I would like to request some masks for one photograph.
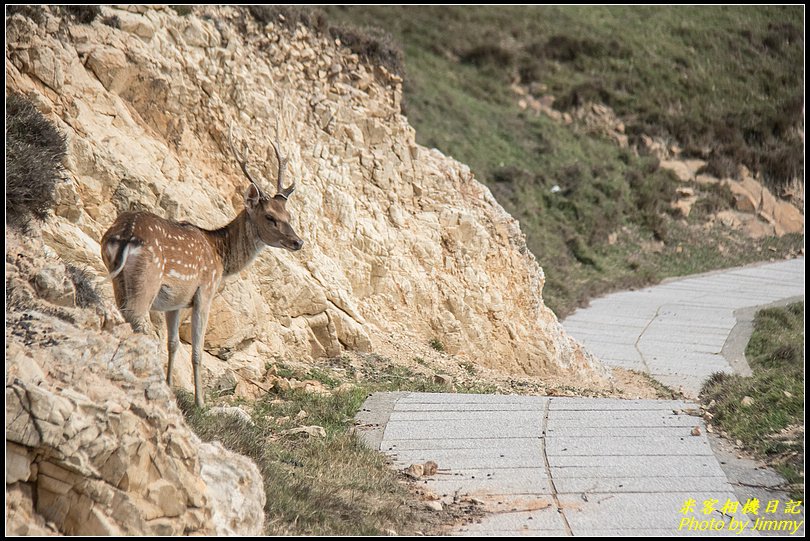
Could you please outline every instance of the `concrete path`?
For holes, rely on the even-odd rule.
[[[733,331],[738,322],[735,312],[742,311],[749,319],[754,311],[747,308],[804,296],[804,258],[800,258],[688,277],[636,291],[615,293],[592,301],[588,308],[578,310],[562,322],[566,330],[608,365],[647,372],[660,382],[691,397],[696,397],[704,381],[714,372],[746,372],[747,368],[743,355],[747,336],[735,341]]]
[[[695,404],[673,401],[413,393],[381,393],[371,396],[358,417],[360,432],[371,446],[389,455],[400,470],[432,459],[439,465],[438,474],[423,480],[427,487],[446,502],[461,493],[480,499],[490,513],[481,522],[460,527],[456,533],[468,535],[674,535],[682,520],[711,521],[727,533],[733,519],[718,512],[727,499],[738,500],[710,447],[701,418],[689,414]],[[719,500],[718,511],[703,515],[703,500]],[[694,512],[685,514],[680,511],[689,498],[698,502]],[[737,512],[735,520],[745,518]]]
[[[446,502],[463,493],[481,500],[490,513],[478,523],[463,525],[454,533],[466,535],[728,535],[747,525],[744,534],[749,536],[755,520],[803,520],[804,515],[740,514],[748,498],[788,500],[788,495],[773,491],[782,479],[717,447],[712,447],[695,403],[679,401],[410,393],[379,393],[370,397],[357,417],[359,432],[369,445],[389,455],[399,469],[430,460],[439,464],[439,473],[422,481]],[[744,349],[755,307],[804,295],[804,258],[684,278],[635,292],[618,293],[593,301],[590,307],[576,312],[562,324],[608,365],[646,371],[661,382],[696,397],[704,379],[714,372],[745,371]],[[736,512],[719,512],[726,502],[741,502]],[[704,501],[714,506],[704,511]],[[694,508],[682,510],[691,501]]]

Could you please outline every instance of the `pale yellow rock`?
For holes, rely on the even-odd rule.
[[[678,160],[660,160],[660,167],[673,172],[678,179],[683,182],[688,182],[694,179],[694,173],[684,161]]]
[[[748,187],[737,181],[726,179],[722,182],[729,187],[734,197],[736,210],[743,212],[752,213],[757,212],[760,202],[761,189],[758,193],[753,193]]]
[[[186,503],[177,489],[177,488],[164,479],[160,479],[148,485],[147,492],[147,498],[153,503],[160,508],[162,512],[162,516],[171,517],[177,517],[185,511],[186,507]]]
[[[703,160],[697,159],[686,159],[682,161],[686,166],[692,176],[692,177],[696,177],[699,170],[705,166],[707,162]]]
[[[32,502],[32,495],[30,487],[24,483],[6,484],[6,518],[5,531],[6,535],[32,536],[30,535],[49,536],[59,534],[51,526],[47,525],[43,517],[34,510]]]
[[[32,458],[29,454],[27,448],[7,441],[5,462],[6,482],[7,485],[15,483],[19,481],[28,481],[32,474],[31,466]]]
[[[699,196],[693,195],[680,198],[675,201],[671,202],[671,207],[679,212],[682,217],[688,217],[691,212],[692,208],[697,201]]]
[[[716,184],[721,181],[715,177],[711,175],[705,174],[699,174],[695,176],[695,180],[698,184],[707,185],[711,185]]]
[[[265,494],[258,468],[251,460],[234,454],[226,450],[218,443],[202,444],[199,450],[202,468],[200,473],[206,484],[206,493],[213,509],[212,522],[216,535],[259,535],[263,534]]]
[[[118,536],[123,535],[121,528],[117,527],[113,521],[99,508],[94,506],[90,511],[84,524],[82,535],[93,536]]]
[[[765,187],[752,177],[748,176],[741,181],[726,179],[721,181],[730,188],[735,198],[735,207],[738,211],[755,214],[764,222],[770,226],[769,232],[765,233],[760,226],[753,226],[748,229],[757,238],[767,234],[781,236],[787,233],[801,233],[804,228],[804,217],[801,211],[789,202],[778,199]],[[755,223],[747,219],[750,224]]]
[[[735,229],[740,229],[747,235],[755,239],[775,235],[775,230],[773,226],[764,221],[759,219],[756,215],[730,210],[722,211],[716,214],[716,219],[725,226]]]
[[[61,91],[65,81],[63,62],[64,58],[59,54],[62,50],[60,46],[48,47],[43,43],[42,46],[33,46],[28,51],[28,55],[31,73],[52,90]]]
[[[802,233],[804,230],[804,216],[800,210],[789,202],[778,200],[773,211],[773,216],[776,222],[779,226],[777,229],[777,234],[792,233]]]
[[[88,57],[86,66],[98,79],[107,90],[113,93],[118,93],[127,89],[130,82],[136,75],[130,66],[125,54],[122,50],[112,47],[100,46],[92,51]]]
[[[119,26],[121,30],[128,32],[148,41],[155,34],[155,28],[144,15],[119,11],[115,15],[119,21]]]

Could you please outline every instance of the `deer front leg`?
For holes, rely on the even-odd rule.
[[[167,330],[167,343],[168,353],[167,374],[166,379],[167,385],[172,386],[172,372],[175,355],[179,345],[179,336],[180,310],[166,312],[165,314]]]
[[[210,307],[210,299],[203,298],[198,289],[195,299],[192,315],[192,359],[195,393],[195,402],[198,407],[204,407],[204,389],[202,383],[201,370],[202,352],[205,334]]]

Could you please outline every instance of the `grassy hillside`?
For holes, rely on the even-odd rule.
[[[800,7],[623,8],[547,7],[361,7],[326,7],[329,24],[381,27],[403,46],[405,57],[405,112],[416,129],[419,143],[435,147],[470,165],[501,202],[521,223],[530,247],[547,273],[546,302],[563,316],[591,296],[613,289],[648,283],[667,276],[734,265],[781,255],[802,246],[798,237],[754,243],[732,232],[698,227],[708,211],[728,204],[727,193],[706,193],[708,204],[691,217],[692,225],[672,218],[667,211],[676,183],[651,157],[639,157],[601,136],[520,110],[509,83],[536,84],[558,98],[554,106],[566,110],[591,100],[611,106],[624,121],[631,143],[642,134],[662,136],[684,148],[684,154],[708,159],[710,171],[725,175],[733,173],[740,162],[761,173],[774,189],[802,174],[803,149],[798,128],[803,107],[803,15]]]
[[[458,157],[470,150],[487,150],[466,138],[472,134],[491,144],[491,152],[479,153],[472,163],[481,173],[491,173],[498,160],[536,166],[545,164],[531,159],[534,148],[524,142],[534,132],[514,119],[515,110],[493,125],[489,107],[513,105],[506,82],[543,83],[558,100],[556,106],[564,109],[592,99],[613,107],[626,120],[630,134],[670,135],[695,156],[732,158],[762,172],[768,181],[778,184],[802,173],[802,142],[796,129],[802,121],[803,95],[803,11],[801,7],[544,7],[335,7],[328,9],[329,18],[345,23],[380,26],[402,43],[406,53],[408,113],[425,143],[444,147]]]

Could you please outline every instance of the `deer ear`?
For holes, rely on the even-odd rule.
[[[256,208],[263,197],[263,193],[257,185],[251,182],[245,193],[244,197],[244,201],[247,208],[251,210]]]

